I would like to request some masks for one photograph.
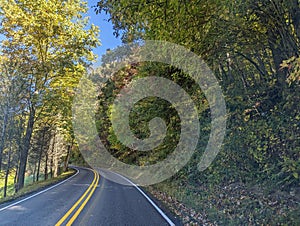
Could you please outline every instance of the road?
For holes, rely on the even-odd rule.
[[[69,225],[172,225],[173,223],[157,205],[137,187],[113,182],[98,174],[98,172],[90,169],[82,168],[78,168],[78,173],[64,182],[49,188],[41,192],[10,203],[0,205],[0,225]],[[107,171],[105,172],[101,171],[102,174],[109,174],[124,180],[116,174]]]

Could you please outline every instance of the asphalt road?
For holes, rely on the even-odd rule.
[[[151,205],[152,200],[136,187],[113,182],[102,176],[98,177],[98,174],[89,169],[79,168],[79,172],[73,177],[61,184],[37,195],[28,197],[9,203],[0,205],[0,225],[68,225],[149,225],[172,225],[173,222],[153,202]],[[117,177],[121,180],[124,180],[116,174],[108,172],[101,171],[100,174],[105,174],[110,176]]]

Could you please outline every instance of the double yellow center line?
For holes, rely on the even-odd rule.
[[[99,173],[94,170],[92,170],[94,174],[94,178],[92,182],[88,188],[85,192],[77,201],[69,210],[55,225],[55,226],[59,226],[63,224],[63,223],[74,211],[75,212],[66,224],[68,226],[72,225],[72,224],[76,219],[83,209],[93,194],[98,184],[99,180]],[[77,210],[75,213],[76,208],[78,209]],[[79,205],[80,204],[81,204],[80,207]],[[79,206],[79,208],[77,208],[78,207]]]

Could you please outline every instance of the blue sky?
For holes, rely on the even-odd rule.
[[[95,10],[90,7],[97,5],[97,0],[87,0],[89,8],[88,15],[86,15],[90,17],[90,22],[96,25],[100,28],[100,38],[101,46],[97,48],[96,48],[94,52],[99,56],[98,61],[95,65],[95,66],[99,66],[100,64],[101,56],[105,53],[107,48],[113,49],[122,44],[120,38],[115,38],[113,35],[113,27],[111,23],[107,21],[109,17],[104,13],[96,15],[97,14],[93,11]]]

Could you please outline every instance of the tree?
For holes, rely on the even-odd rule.
[[[212,164],[206,171],[199,173],[195,167],[206,144],[204,137],[209,131],[209,111],[204,111],[200,118],[203,135],[199,141],[198,151],[186,167],[160,186],[154,186],[201,210],[201,205],[206,203],[212,218],[221,224],[274,224],[299,222],[299,206],[295,204],[300,180],[300,127],[299,88],[300,13],[299,0],[244,0],[226,1],[204,0],[186,1],[177,0],[127,1],[99,0],[96,12],[108,12],[115,28],[116,35],[122,35],[123,41],[127,42],[143,39],[165,40],[182,45],[201,56],[215,73],[222,87],[228,111],[227,133],[222,150]],[[124,74],[120,73],[104,88],[105,95],[100,96],[100,104],[106,99],[113,98],[120,85],[126,85]],[[119,145],[118,141],[113,137],[105,143],[112,146],[112,153],[122,153],[130,163],[138,161],[129,157],[131,151]],[[174,79],[182,87],[184,75],[161,68],[157,70],[157,65],[151,65],[147,74],[158,71]],[[233,203],[234,193],[239,197],[244,192],[251,195],[251,202],[238,199],[239,204],[245,202],[236,209],[236,203],[231,206],[225,202]],[[108,120],[101,118],[110,106],[100,106],[99,114],[101,117],[98,123],[103,123],[106,127],[110,127]],[[275,207],[264,203],[265,197],[270,204],[275,198],[273,194],[280,194]],[[139,77],[145,70],[138,68],[134,76]],[[230,186],[236,190],[227,196],[226,192]],[[159,114],[167,110],[155,106]],[[132,122],[138,122],[138,117],[132,117]],[[105,132],[109,130],[99,132],[105,137]],[[141,112],[146,115],[145,107]],[[196,92],[192,97],[197,97]],[[240,184],[244,189],[239,189]],[[279,204],[285,202],[284,206]],[[130,128],[135,132],[135,128]]]
[[[121,1],[101,0],[97,4],[96,13],[109,13],[117,36],[121,35],[124,42],[136,41],[145,39],[164,40],[183,45],[203,58],[215,73],[223,89],[225,96],[229,113],[228,126],[228,132],[224,145],[224,150],[208,173],[219,179],[233,177],[244,182],[250,175],[254,178],[261,172],[267,172],[266,177],[274,177],[286,186],[298,183],[300,170],[299,157],[299,141],[291,130],[299,132],[299,86],[294,84],[299,78],[298,62],[300,45],[300,9],[298,0],[240,1],[183,1],[175,0],[135,1],[119,0]],[[162,67],[158,71],[164,71],[169,77],[177,80],[181,86],[185,86],[184,75],[175,70],[167,70]],[[290,87],[286,81],[287,77],[294,83]],[[201,116],[200,120],[208,116],[207,112]],[[157,68],[153,67],[148,70],[149,74]],[[200,181],[200,176],[190,176]],[[192,90],[193,85],[187,88]]]
[[[72,100],[73,90],[85,69],[96,56],[92,53],[92,48],[96,47],[99,43],[97,38],[98,28],[93,25],[87,29],[88,19],[81,16],[87,11],[87,6],[86,2],[75,0],[67,1],[49,0],[23,0],[19,1],[9,0],[3,0],[0,4],[2,22],[2,26],[0,31],[6,38],[2,43],[2,55],[8,56],[21,65],[18,69],[22,79],[26,81],[24,88],[26,91],[26,130],[24,135],[20,152],[20,164],[18,172],[17,189],[24,187],[24,177],[26,170],[27,159],[35,123],[42,114],[45,109],[49,109],[51,105],[51,99],[47,102],[49,96],[69,96],[68,100]],[[71,104],[66,102],[61,102],[62,106]],[[61,91],[68,91],[66,94]],[[48,114],[54,113],[58,113],[53,111]]]

